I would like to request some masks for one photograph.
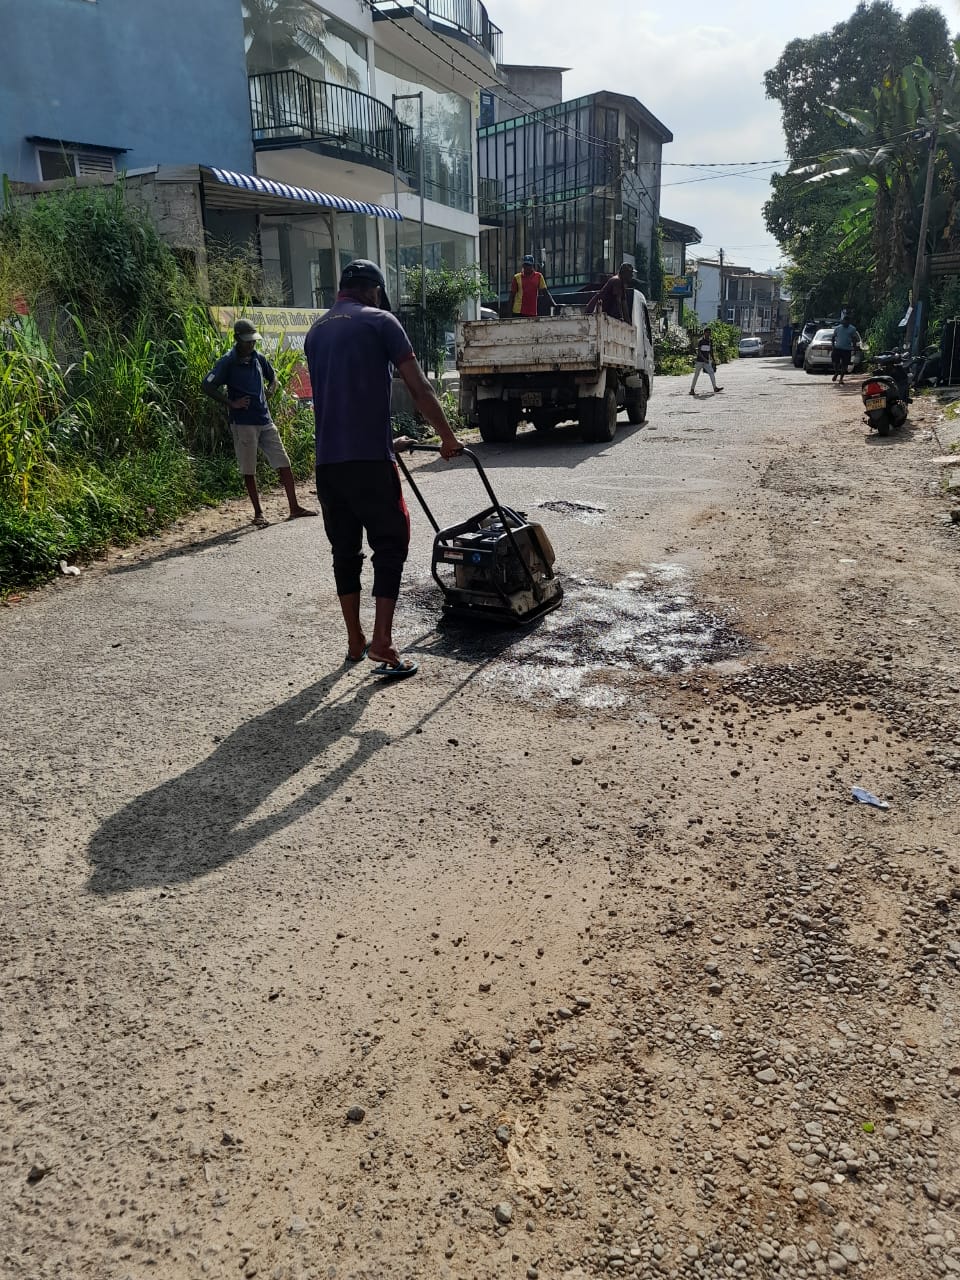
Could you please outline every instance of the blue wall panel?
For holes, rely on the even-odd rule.
[[[118,168],[132,169],[160,164],[206,164],[248,172],[254,172],[240,0],[0,0],[0,28],[3,32],[0,74],[0,170],[14,180],[37,181],[35,150],[24,139],[33,135],[128,150],[117,161]]]

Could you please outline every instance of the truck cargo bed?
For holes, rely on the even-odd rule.
[[[525,317],[508,320],[461,322],[457,332],[457,367],[461,374],[472,376],[506,373],[593,372],[606,368],[634,371],[637,366],[637,335],[633,326],[599,312],[592,315],[572,314],[549,317]]]

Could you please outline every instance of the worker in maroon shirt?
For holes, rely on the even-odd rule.
[[[539,313],[539,301],[541,293],[545,293],[548,302],[552,307],[557,305],[549,291],[542,273],[537,270],[534,255],[526,255],[522,260],[521,270],[513,277],[510,294],[511,312],[513,316],[536,317]]]
[[[610,316],[632,324],[632,305],[629,298],[629,291],[634,290],[634,269],[629,263],[623,263],[620,268],[618,274],[609,279],[587,305],[585,314],[592,314],[601,309]]]

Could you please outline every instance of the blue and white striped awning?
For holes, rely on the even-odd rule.
[[[402,216],[398,210],[338,195],[290,185],[266,178],[212,167],[206,170],[218,183],[262,196],[346,212],[363,214],[402,222]]]

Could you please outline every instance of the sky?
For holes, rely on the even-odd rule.
[[[854,12],[856,0],[600,0],[484,0],[491,20],[504,30],[504,62],[570,67],[562,82],[565,99],[605,89],[636,97],[673,132],[674,142],[665,146],[661,215],[698,227],[704,240],[691,254],[714,257],[721,246],[730,262],[760,270],[774,270],[783,260],[763,221],[762,207],[769,194],[769,175],[785,165],[772,165],[733,177],[713,178],[714,171],[682,167],[680,162],[777,161],[785,156],[778,103],[764,97],[763,73],[774,66],[789,41],[828,30]],[[943,0],[938,5],[954,34],[960,29],[960,0]],[[904,14],[919,6],[912,0],[902,0],[894,6]]]

